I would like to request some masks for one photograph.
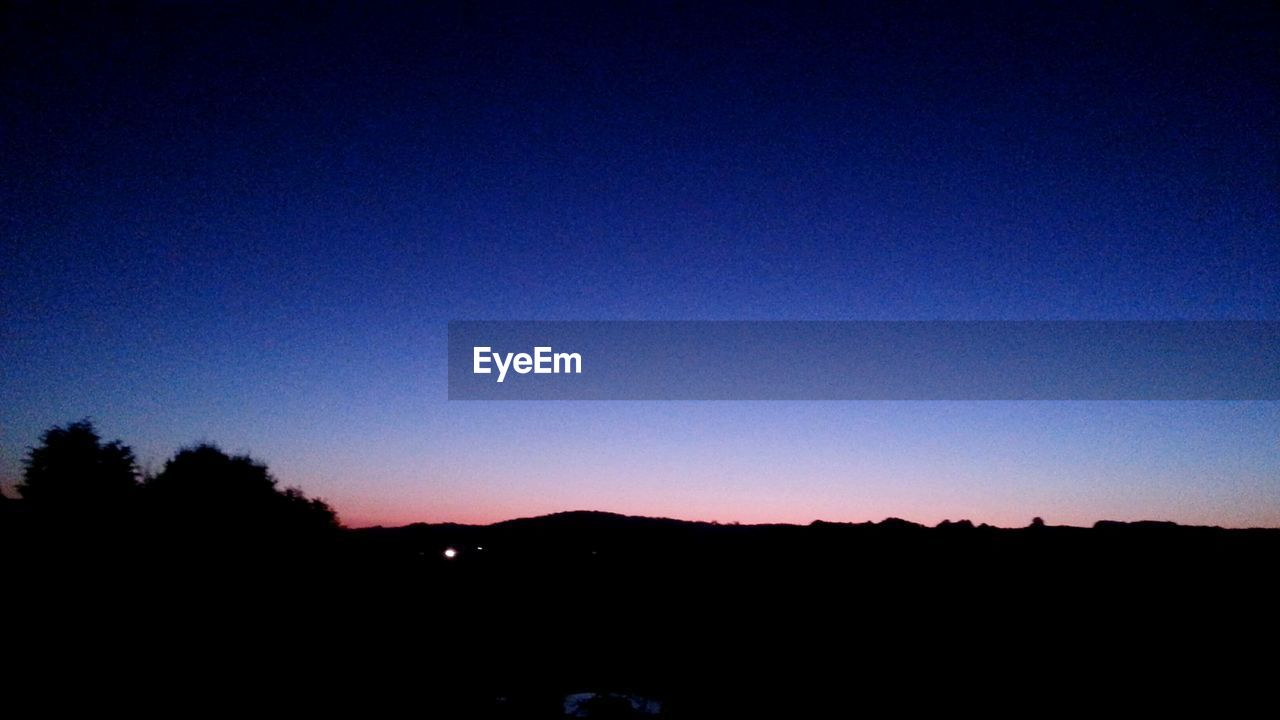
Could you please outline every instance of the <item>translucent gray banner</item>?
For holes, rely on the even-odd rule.
[[[1280,400],[1280,321],[991,321],[987,322],[905,321],[768,322],[764,321],[454,321],[448,328],[448,394],[454,400]]]

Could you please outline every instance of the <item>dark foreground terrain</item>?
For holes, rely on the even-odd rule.
[[[225,703],[233,707],[404,712],[430,717],[562,717],[571,693],[594,693],[569,709],[595,717],[802,717],[850,715],[886,707],[897,713],[941,708],[1028,712],[1068,709],[1134,711],[1204,702],[1221,711],[1268,696],[1275,683],[1276,576],[1280,530],[1229,530],[1158,523],[1099,523],[1092,528],[1034,526],[1010,530],[950,522],[933,529],[894,519],[875,524],[722,525],[578,512],[478,526],[436,525],[340,530],[325,538],[242,537],[230,526],[221,535],[194,537],[168,527],[38,525],[11,504],[3,525],[9,688],[45,687],[44,700],[54,706],[90,695],[99,706],[145,704],[172,697],[166,708],[188,710]]]

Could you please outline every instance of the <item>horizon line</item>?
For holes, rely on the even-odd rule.
[[[423,520],[394,524],[377,523],[344,525],[348,530],[397,529],[422,525],[429,526],[488,527],[516,522],[543,519],[568,515],[585,515],[608,516],[625,519],[649,520],[701,525],[732,527],[808,527],[819,524],[850,526],[878,526],[890,523],[903,523],[925,529],[935,529],[946,526],[962,526],[971,525],[973,529],[1022,530],[1034,527],[1037,516],[1025,525],[1017,526],[998,525],[961,518],[956,520],[946,519],[932,525],[894,516],[887,516],[878,521],[829,520],[818,518],[805,522],[750,522],[688,519],[656,515],[638,515],[606,510],[574,509],[540,514],[514,517],[486,522],[431,521]],[[1220,525],[1186,524],[1174,520],[1160,519],[1119,520],[1102,518],[1088,525],[1056,524],[1044,522],[1042,527],[1086,530],[1095,528],[1100,524],[1131,525],[1139,524],[1222,530],[1280,530],[1280,525],[1272,526],[1253,525],[1234,527]]]

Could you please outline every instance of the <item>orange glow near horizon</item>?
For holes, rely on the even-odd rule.
[[[1126,514],[1079,511],[1064,513],[956,513],[941,515],[932,510],[918,513],[904,512],[868,513],[841,515],[831,512],[806,514],[802,509],[788,512],[781,508],[757,508],[734,515],[714,513],[683,512],[678,508],[651,506],[640,508],[600,507],[568,507],[561,509],[532,509],[524,513],[514,509],[496,510],[486,513],[473,511],[452,513],[424,510],[420,515],[404,507],[384,513],[368,512],[348,515],[339,511],[345,526],[353,528],[376,527],[398,527],[417,523],[440,524],[487,525],[516,519],[549,515],[562,512],[587,511],[605,512],[621,515],[675,519],[684,521],[726,524],[782,524],[807,525],[815,521],[839,523],[877,523],[889,518],[897,518],[927,526],[934,526],[945,520],[956,521],[969,520],[976,525],[984,523],[1003,528],[1027,527],[1034,517],[1042,517],[1048,524],[1087,527],[1101,520],[1132,522],[1146,520],[1171,521],[1186,525],[1218,525],[1229,528],[1280,527],[1280,514],[1232,517],[1221,520],[1184,516]]]

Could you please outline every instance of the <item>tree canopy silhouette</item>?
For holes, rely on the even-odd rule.
[[[54,426],[41,435],[41,445],[30,449],[24,463],[23,481],[17,485],[18,494],[34,509],[63,512],[100,513],[115,510],[135,499],[139,487],[137,464],[132,450],[118,439],[104,444],[89,419],[85,419],[62,426]]]
[[[247,455],[228,455],[213,444],[200,444],[180,451],[167,462],[160,473],[146,481],[145,490],[149,504],[164,524],[190,532],[223,534],[240,536],[287,535],[322,533],[339,528],[336,512],[323,500],[308,498],[301,490],[294,488],[280,489],[266,466]]]

